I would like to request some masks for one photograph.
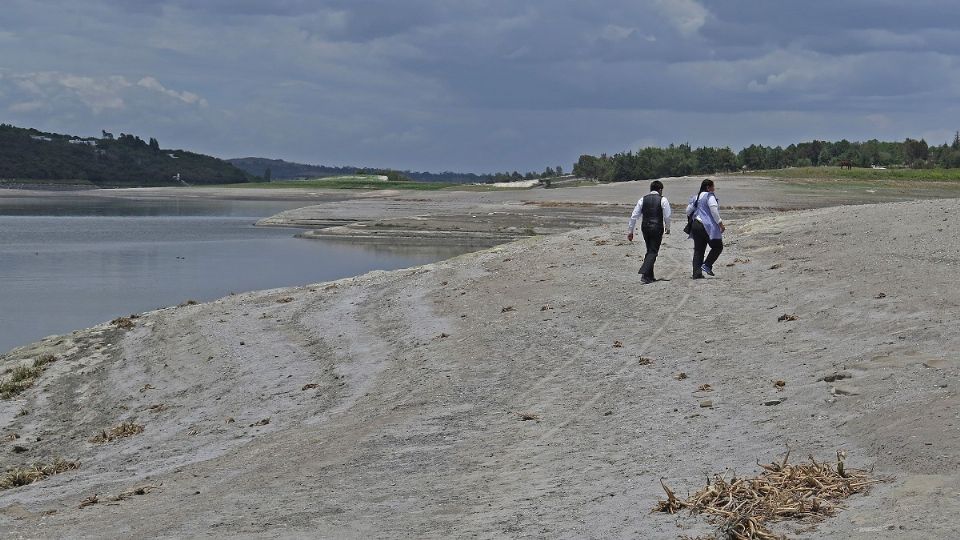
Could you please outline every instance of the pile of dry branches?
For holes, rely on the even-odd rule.
[[[838,501],[853,494],[867,491],[871,485],[885,480],[871,478],[866,471],[844,468],[845,452],[837,451],[837,466],[816,462],[811,455],[807,464],[788,464],[789,450],[781,462],[764,465],[757,463],[765,470],[754,478],[733,478],[728,481],[718,474],[702,490],[682,501],[660,480],[667,495],[667,501],[660,500],[653,511],[674,513],[687,508],[693,513],[707,514],[718,524],[721,537],[732,540],[751,539],[771,540],[781,538],[766,528],[766,523],[790,519],[821,519],[834,514]]]

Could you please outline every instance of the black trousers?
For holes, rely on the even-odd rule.
[[[654,273],[654,267],[662,241],[664,232],[662,228],[650,228],[652,229],[641,228],[646,247],[646,252],[639,274],[651,280],[655,280]]]
[[[711,268],[723,250],[723,244],[722,239],[710,239],[708,234],[703,224],[699,220],[694,220],[692,225],[690,234],[694,242],[693,267],[693,277],[702,277],[701,265],[705,264]],[[707,245],[711,250],[704,260]]]

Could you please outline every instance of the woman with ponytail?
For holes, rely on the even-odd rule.
[[[704,179],[701,184],[699,193],[691,198],[686,209],[687,216],[692,218],[689,236],[694,242],[693,267],[693,279],[702,279],[705,273],[713,277],[713,265],[723,250],[722,234],[725,230],[725,226],[720,218],[714,183],[711,179]],[[711,252],[704,257],[708,244]]]

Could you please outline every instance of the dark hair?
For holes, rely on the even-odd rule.
[[[652,191],[658,191],[658,192],[663,190],[664,186],[662,182],[658,180],[654,180],[650,185],[651,192]]]
[[[702,181],[698,195],[708,190],[709,188],[714,186],[714,181],[708,178]]]

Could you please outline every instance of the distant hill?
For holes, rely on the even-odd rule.
[[[351,166],[339,167],[294,163],[281,160],[251,157],[228,159],[227,161],[251,175],[266,178],[268,168],[270,180],[287,180],[328,177],[359,174],[372,174],[387,173],[384,169]],[[411,179],[420,181],[431,182],[482,183],[491,180],[492,176],[469,173],[444,172],[438,173],[409,171],[403,170],[398,172]]]
[[[253,179],[250,175],[225,161],[214,157],[182,150],[161,149],[157,140],[152,138],[147,142],[134,135],[122,134],[116,138],[105,131],[102,138],[81,138],[75,136],[43,132],[30,128],[22,128],[0,123],[0,183],[7,184],[19,182],[42,184],[46,182],[61,184],[71,181],[105,187],[154,186],[164,185],[242,183]]]

